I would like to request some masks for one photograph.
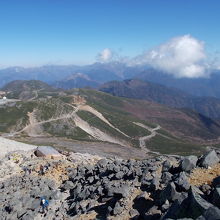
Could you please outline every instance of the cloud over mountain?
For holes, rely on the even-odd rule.
[[[111,61],[111,60],[113,57],[113,52],[108,48],[106,48],[100,52],[97,56],[98,61],[102,62],[106,62]]]
[[[132,63],[137,64],[146,64],[151,66],[154,68],[159,69],[173,75],[178,78],[185,77],[192,78],[205,77],[209,75],[208,70],[207,72],[206,56],[205,52],[204,43],[193,37],[189,35],[182,36],[173,38],[167,42],[156,47],[151,50],[147,51],[133,59]]]

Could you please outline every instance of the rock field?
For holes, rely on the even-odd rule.
[[[159,156],[142,160],[128,160],[117,158],[107,158],[86,154],[63,152],[63,159],[58,160],[46,159],[35,156],[33,148],[28,151],[21,151],[8,153],[0,160],[0,219],[20,219],[24,220],[37,219],[57,220],[66,219],[80,219],[84,220],[95,219],[116,219],[120,220],[135,219],[148,219],[153,220],[162,219],[181,219],[214,220],[220,219],[220,176],[214,175],[212,181],[206,183],[197,181],[194,185],[197,175],[201,175],[214,167],[218,166],[220,161],[220,152],[216,150],[211,150],[201,157],[191,156],[184,157],[176,156]],[[40,197],[45,197],[49,202],[49,208],[45,213],[41,212]],[[44,169],[42,173],[42,166]]]

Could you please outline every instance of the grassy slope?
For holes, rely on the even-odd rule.
[[[170,131],[177,131],[177,134],[181,134],[186,136],[190,133],[194,135],[207,137],[213,130],[206,130],[201,127],[200,122],[196,114],[187,112],[187,114],[181,111],[172,109],[156,104],[151,104],[148,102],[123,98],[115,97],[105,93],[92,90],[81,89],[76,92],[85,97],[88,105],[90,105],[96,109],[116,127],[131,137],[129,141],[135,146],[138,146],[138,137],[149,135],[148,131],[132,123],[133,122],[140,122],[154,128],[158,122],[164,129],[160,129],[158,132],[171,138],[171,140],[167,138],[158,135],[151,140],[148,144],[149,148],[155,151],[159,151],[163,153],[177,153],[184,154],[187,152],[201,151],[198,144],[187,143],[186,138],[184,141],[177,135],[173,135]],[[73,109],[64,103],[71,103],[72,99],[71,95],[75,91],[68,91],[70,96],[55,97],[50,99],[25,102],[20,102],[13,107],[0,108],[0,131],[5,132],[10,130],[10,127],[14,126],[20,119],[23,125],[27,123],[27,112],[31,112],[34,108],[38,109],[37,120],[46,120],[59,114],[61,109],[62,113],[70,113]],[[44,124],[44,127],[47,132],[53,135],[67,137],[82,140],[91,140],[91,137],[79,128],[74,128],[74,124],[68,123],[61,120]],[[107,125],[98,118],[88,112],[80,111],[78,115],[89,122],[92,125],[116,137],[126,140],[126,137]],[[149,121],[153,122],[155,123],[149,123]],[[198,124],[193,124],[195,122]]]
[[[168,138],[157,135],[149,142],[148,141],[147,145],[151,150],[156,151],[163,153],[173,154],[176,153],[184,155],[193,153],[195,154],[199,154],[204,151],[203,145],[199,144],[194,141],[187,141],[191,135],[199,137],[211,137],[215,138],[216,134],[213,135],[209,129],[205,129],[202,127],[202,123],[194,112],[191,113],[190,111],[186,113],[179,110],[173,110],[167,107],[155,104],[156,105],[150,105],[146,102],[135,100],[128,99],[124,98],[115,97],[105,93],[99,92],[92,90],[81,90],[80,93],[81,95],[85,96],[89,104],[98,110],[114,125],[119,128],[127,134],[131,134],[133,129],[127,125],[132,121],[140,122],[148,126],[152,127],[156,127],[156,121],[165,129],[161,129],[157,132],[159,133],[168,137]],[[139,105],[139,111],[143,114],[141,115],[129,109],[131,105],[135,108]],[[149,123],[149,119],[152,117],[159,108],[160,115],[159,115],[151,120],[155,123]],[[185,136],[185,140],[181,138]],[[124,120],[127,123],[123,124]],[[179,137],[174,134],[180,135]]]
[[[20,126],[25,126],[28,122],[28,118],[27,114],[28,112],[32,112],[37,103],[33,102],[29,102],[25,103],[21,102],[18,102],[15,106],[11,106],[5,107],[4,106],[0,108],[0,132],[9,132],[11,128],[15,126],[19,121]]]
[[[171,140],[166,138],[159,135],[154,136],[148,143],[147,141],[147,146],[150,150],[164,154],[170,154],[187,155],[191,154],[196,155],[200,155],[205,152],[205,146],[203,146],[198,144],[183,142],[182,141],[177,139],[173,139]]]

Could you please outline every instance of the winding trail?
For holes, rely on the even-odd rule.
[[[151,134],[146,136],[140,137],[139,140],[139,145],[141,149],[142,150],[146,153],[148,153],[151,151],[147,148],[146,144],[146,141],[149,140],[155,136],[156,136],[157,132],[156,131],[162,128],[161,127],[160,125],[157,125],[157,127],[153,128],[150,127],[138,122],[132,122],[135,124],[143,128],[144,128],[150,132],[151,132]],[[156,153],[158,152],[154,152],[152,153]]]
[[[11,133],[10,136],[14,136],[23,132],[26,132],[29,136],[34,137],[43,136],[43,130],[41,126],[43,124],[59,120],[65,120],[69,123],[71,123],[71,119],[75,124],[75,125],[87,133],[94,138],[101,141],[109,142],[117,144],[124,146],[131,146],[127,141],[116,138],[110,135],[91,125],[86,121],[79,117],[77,114],[78,111],[85,111],[89,112],[101,120],[109,126],[117,131],[123,135],[129,138],[129,136],[113,125],[98,111],[92,107],[88,105],[84,104],[79,104],[75,106],[66,102],[67,105],[72,107],[73,111],[69,113],[61,114],[57,117],[46,120],[41,121],[37,121],[36,116],[36,110],[28,113],[29,120],[29,124],[28,124],[22,129],[18,131]],[[161,128],[160,124],[156,126],[158,127],[153,128],[138,122],[132,122],[136,125],[145,129],[152,134],[145,136],[139,138],[139,145],[141,150],[145,153],[150,153],[146,145],[146,141],[154,137],[154,136],[159,133],[155,132]]]
[[[109,135],[97,128],[92,126],[87,122],[78,116],[76,113],[80,110],[86,111],[91,113],[97,117],[105,123],[122,134],[127,137],[130,137],[124,133],[117,128],[112,125],[102,114],[95,109],[90,106],[86,105],[80,105],[76,106],[76,107],[70,104],[67,105],[71,106],[74,110],[73,111],[67,114],[63,114],[58,117],[45,120],[41,121],[37,121],[35,116],[36,110],[33,111],[28,113],[29,120],[29,124],[28,124],[22,129],[18,131],[11,133],[10,136],[12,136],[25,132],[30,136],[35,137],[42,136],[43,132],[41,125],[51,122],[59,120],[63,120],[72,119],[77,127],[78,127],[87,133],[94,138],[98,140],[109,142],[117,144],[124,146],[130,146],[130,145],[127,141],[121,140],[118,139]]]

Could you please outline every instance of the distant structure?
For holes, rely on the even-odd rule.
[[[1,99],[6,100],[7,100],[7,97],[5,96]]]
[[[57,150],[50,146],[40,146],[36,149],[35,154],[38,157],[43,157],[49,159],[62,159],[62,156]]]

